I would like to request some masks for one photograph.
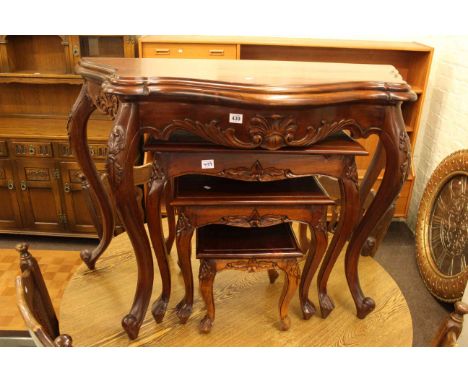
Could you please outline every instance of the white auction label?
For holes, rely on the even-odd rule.
[[[202,160],[201,163],[201,168],[204,169],[214,169],[214,160],[212,159],[208,159],[210,160]]]
[[[239,114],[231,113],[229,115],[229,122],[232,123],[242,124],[243,118],[243,114]]]

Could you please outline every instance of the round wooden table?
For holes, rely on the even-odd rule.
[[[81,265],[70,280],[63,296],[60,312],[60,331],[72,336],[74,346],[411,346],[413,337],[412,322],[408,306],[398,286],[389,274],[371,257],[361,257],[359,265],[362,285],[367,294],[376,299],[376,309],[363,320],[357,318],[354,304],[344,276],[343,252],[329,280],[328,290],[335,303],[335,308],[325,320],[318,313],[307,321],[302,319],[298,296],[292,300],[290,307],[291,329],[285,332],[279,330],[278,302],[283,282],[282,276],[271,286],[266,272],[250,273],[235,271],[222,272],[215,278],[214,291],[216,310],[216,317],[211,334],[201,334],[198,330],[198,324],[204,315],[204,307],[200,296],[196,292],[193,313],[185,325],[180,324],[174,310],[176,304],[183,296],[183,280],[177,265],[177,256],[174,248],[169,258],[172,278],[172,294],[167,313],[162,323],[158,325],[152,317],[149,309],[137,339],[131,341],[119,323],[131,304],[136,283],[136,263],[128,237],[125,233],[115,238],[96,266],[96,270],[90,271],[85,265]],[[161,287],[158,268],[155,264],[155,282],[152,301],[160,295]],[[316,287],[311,286],[310,299],[318,306]],[[198,275],[198,260],[193,259],[194,274]],[[195,276],[196,289],[199,282]]]

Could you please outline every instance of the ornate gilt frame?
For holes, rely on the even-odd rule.
[[[454,302],[461,299],[468,279],[468,267],[452,276],[445,274],[439,270],[432,255],[429,235],[431,218],[432,212],[435,206],[441,191],[447,183],[457,175],[463,175],[468,176],[468,150],[460,150],[450,155],[443,160],[435,170],[431,176],[423,194],[418,213],[416,231],[416,258],[418,267],[422,278],[428,290],[438,299],[447,302]],[[468,240],[468,235],[461,234],[460,240]]]

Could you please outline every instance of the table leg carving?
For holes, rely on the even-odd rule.
[[[165,243],[167,251],[167,254],[170,254],[175,238],[175,228],[176,224],[175,219],[175,211],[171,204],[171,200],[173,195],[173,188],[172,181],[168,181],[165,186],[164,192],[168,225],[168,236]]]
[[[296,259],[287,260],[278,262],[278,267],[284,271],[285,275],[284,285],[281,296],[279,302],[280,324],[280,329],[284,331],[288,330],[290,327],[290,319],[288,315],[289,304],[297,289],[299,281],[300,275],[300,271],[299,266]]]
[[[215,309],[213,293],[213,285],[216,274],[216,263],[207,259],[200,259],[199,279],[199,283],[200,289],[201,294],[206,306],[207,312],[205,316],[200,322],[199,326],[199,330],[203,333],[210,333],[215,317]]]
[[[161,215],[161,200],[163,191],[165,184],[165,177],[158,165],[154,160],[153,165],[152,174],[148,184],[147,205],[147,217],[148,229],[158,265],[162,283],[162,291],[160,297],[152,304],[152,315],[157,323],[162,322],[167,309],[171,291],[171,282],[169,266],[167,259],[166,245],[164,243],[164,239]]]
[[[315,237],[315,245],[309,247],[305,265],[304,265],[299,288],[299,293],[303,317],[305,320],[310,319],[311,316],[315,314],[316,309],[313,303],[309,299],[308,295],[311,282],[317,269],[321,262],[327,248],[327,238],[326,223],[322,221],[314,228],[311,223],[309,226],[311,231]]]
[[[181,323],[186,323],[192,311],[194,290],[192,269],[191,264],[191,242],[194,230],[194,228],[182,209],[179,213],[176,230],[176,243],[179,263],[184,281],[185,290],[185,294],[182,300],[176,306],[177,315]]]
[[[385,173],[378,191],[373,201],[367,210],[365,214],[354,231],[347,249],[345,260],[345,269],[347,281],[356,306],[358,318],[363,318],[375,308],[375,302],[369,297],[365,297],[360,286],[357,269],[358,265],[359,255],[365,242],[371,232],[394,201],[402,187],[407,175],[410,164],[410,145],[408,136],[405,130],[405,126],[401,112],[401,104],[386,108],[385,122],[380,133],[380,140],[384,147],[386,156]]]
[[[94,269],[96,261],[108,246],[112,239],[114,228],[114,216],[109,198],[102,184],[100,176],[97,171],[90,154],[87,139],[87,123],[90,116],[96,108],[88,92],[88,84],[85,82],[69,116],[67,128],[71,147],[83,173],[87,180],[95,196],[101,211],[102,223],[102,232],[98,246],[92,250],[86,249],[80,252],[80,256],[89,269]]]
[[[119,212],[135,252],[138,273],[137,274],[138,279],[134,298],[130,313],[122,319],[122,325],[130,339],[135,339],[137,336],[147,310],[151,295],[154,274],[151,247],[144,226],[143,217],[137,203],[133,175],[133,167],[138,148],[139,138],[138,111],[138,103],[122,103],[109,138],[109,151],[107,161],[109,181],[116,202],[116,206]]]
[[[344,245],[349,238],[359,218],[360,211],[358,187],[356,167],[354,158],[347,158],[348,166],[346,166],[344,176],[339,181],[341,197],[341,201],[339,222],[319,272],[317,283],[319,295],[319,302],[321,309],[322,318],[326,318],[334,308],[334,304],[327,292],[327,285],[330,274]]]

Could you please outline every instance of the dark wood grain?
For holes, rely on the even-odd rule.
[[[415,101],[416,95],[392,66],[283,62],[241,61],[203,61],[96,59],[81,60],[76,70],[87,80],[87,94],[99,109],[111,115],[118,113],[124,121],[115,124],[109,143],[109,177],[117,186],[114,192],[121,207],[127,210],[126,218],[121,214],[132,241],[139,261],[147,257],[149,245],[141,226],[139,212],[124,206],[124,198],[135,198],[126,187],[119,186],[131,178],[134,154],[126,156],[122,154],[134,149],[139,134],[145,134],[157,140],[167,141],[182,130],[226,149],[210,151],[183,149],[177,152],[155,153],[155,160],[168,180],[183,174],[200,173],[250,181],[270,181],[312,175],[324,175],[342,179],[348,194],[344,199],[351,200],[354,191],[357,196],[357,204],[344,203],[343,208],[360,210],[359,195],[354,189],[358,179],[355,162],[348,162],[351,156],[335,151],[313,155],[307,152],[307,148],[327,139],[331,135],[346,130],[354,137],[366,138],[374,134],[380,138],[385,152],[385,174],[375,198],[353,232],[353,213],[344,214],[346,222],[334,234],[340,236],[344,228],[353,233],[346,255],[346,273],[359,317],[364,318],[374,307],[374,302],[362,293],[357,272],[358,255],[371,232],[394,201],[406,178],[410,164],[410,148],[401,111],[402,101]],[[326,257],[323,265],[327,271],[322,272],[322,296],[327,296],[323,285],[345,239],[335,244],[334,254]],[[146,295],[139,282],[135,312],[142,318],[145,308]],[[216,167],[200,171],[201,160],[211,159],[216,153]],[[245,120],[238,125],[229,122],[229,113],[241,113]],[[126,114],[132,115],[131,134],[126,136]],[[199,213],[197,222],[189,222],[194,226],[207,218],[207,214]],[[178,242],[188,249],[188,235]],[[229,149],[238,149],[247,155],[230,152]],[[371,175],[377,172],[377,167],[368,169]],[[123,112],[123,107],[139,112]],[[191,276],[185,275],[188,284]],[[308,222],[303,216],[299,221]],[[138,332],[132,329],[132,336]]]
[[[303,256],[289,223],[284,223],[265,228],[250,228],[230,227],[226,225],[210,225],[199,228],[197,236],[197,257],[200,261],[199,279],[201,293],[206,305],[207,313],[200,323],[199,328],[201,332],[207,333],[211,330],[215,316],[215,309],[213,295],[213,284],[217,272],[224,270],[241,270],[249,272],[265,271],[275,269],[283,270],[285,277],[284,286],[279,300],[280,330],[288,330],[290,326],[290,319],[288,315],[289,304],[297,288],[300,275],[300,271],[297,259]]]
[[[70,114],[67,127],[71,146],[82,171],[88,182],[97,200],[100,209],[102,220],[102,232],[99,245],[91,251],[89,250],[83,250],[80,255],[83,260],[90,269],[94,269],[96,260],[109,244],[112,238],[115,223],[111,204],[92,159],[89,150],[87,135],[88,119],[96,107],[90,97],[87,83],[82,88],[80,94],[75,103]]]

